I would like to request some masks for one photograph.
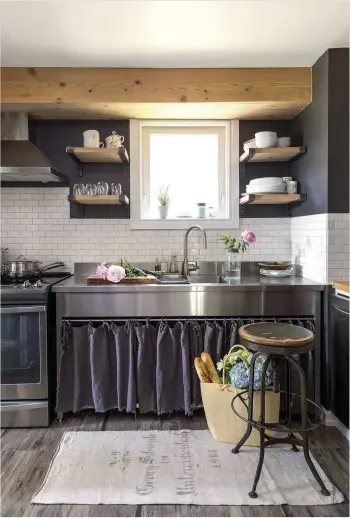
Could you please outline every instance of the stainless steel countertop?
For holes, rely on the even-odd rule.
[[[235,280],[229,283],[211,284],[199,284],[201,283],[182,285],[160,285],[156,284],[144,285],[87,285],[87,275],[75,275],[53,286],[53,292],[60,293],[129,293],[150,292],[154,293],[175,292],[199,292],[222,291],[226,292],[231,291],[289,291],[296,290],[319,291],[324,291],[325,285],[300,277],[293,277],[277,279],[264,278],[258,275],[243,275],[239,280]]]

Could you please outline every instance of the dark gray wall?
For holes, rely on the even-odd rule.
[[[330,212],[337,213],[349,212],[349,49],[330,49],[313,65],[312,82],[312,103],[299,114],[292,122],[292,136],[294,144],[302,143],[307,146],[307,153],[292,164],[292,176],[299,181],[301,192],[307,194],[306,202],[292,207],[291,212],[292,216],[299,216]]]
[[[329,92],[328,115],[328,212],[333,213],[338,213],[349,212],[349,49],[329,49]]]
[[[66,152],[66,146],[83,146],[83,132],[88,129],[97,129],[100,134],[100,139],[103,143],[106,137],[115,131],[125,137],[124,144],[129,153],[130,148],[129,135],[129,120],[123,120],[89,120],[32,120],[30,126],[30,138],[52,161],[59,170],[68,177],[71,190],[75,183],[96,183],[101,180],[110,183],[117,182],[121,184],[126,195],[130,196],[130,184],[129,163],[117,164],[83,164],[83,177],[79,178],[79,165]],[[129,218],[129,208],[121,206],[101,206],[84,206],[84,218]],[[71,204],[70,214],[72,219],[81,217],[80,207],[75,204]]]
[[[307,153],[291,164],[291,174],[299,183],[301,192],[307,194],[307,201],[292,208],[292,216],[301,216],[327,212],[328,166],[328,53],[325,53],[316,63],[313,67],[312,76],[312,103],[303,110],[292,122],[292,133],[293,143],[302,143],[307,146]]]
[[[284,120],[241,120],[239,123],[239,141],[240,149],[239,153],[243,154],[243,143],[248,140],[254,138],[255,133],[261,131],[276,131],[279,137],[286,136],[290,136],[292,121]],[[289,171],[285,163],[279,162],[273,163],[250,163],[242,164],[240,168],[241,172],[240,177],[240,194],[244,193],[248,184],[252,179],[270,176],[280,177],[289,175]],[[288,213],[285,205],[245,205],[241,207],[241,215],[245,217],[261,218],[280,217],[285,217]]]

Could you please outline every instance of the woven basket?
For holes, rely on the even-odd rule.
[[[241,439],[247,428],[247,423],[238,417],[231,409],[231,403],[234,396],[243,390],[235,388],[231,385],[224,385],[213,383],[201,383],[201,389],[202,399],[208,426],[215,441],[236,444]],[[280,402],[280,394],[272,391],[266,391],[265,410],[265,418],[266,422],[278,422],[279,418]],[[253,419],[257,420],[260,413],[260,403],[261,395],[260,391],[254,391]],[[254,427],[251,434],[245,445],[259,446],[259,433]],[[236,398],[235,407],[242,416],[246,418],[248,417],[246,408],[240,400]],[[275,435],[272,431],[268,433],[273,437]]]

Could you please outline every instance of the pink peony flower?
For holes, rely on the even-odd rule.
[[[242,232],[242,236],[243,240],[250,244],[254,243],[256,240],[256,235],[254,232],[245,230],[247,231]]]
[[[106,266],[104,265],[107,263],[102,262],[101,264],[97,266],[96,273],[96,275],[105,280],[107,279],[107,272],[108,270]]]
[[[118,265],[112,265],[108,268],[107,273],[107,280],[116,283],[120,282],[125,276],[125,269],[122,267]]]

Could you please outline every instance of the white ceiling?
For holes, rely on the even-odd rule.
[[[1,39],[1,62],[3,66],[47,66],[140,67],[262,67],[311,66],[329,48],[349,45],[349,2],[345,0],[220,0],[213,1],[192,0],[108,0],[90,0],[22,1],[0,1]]]

